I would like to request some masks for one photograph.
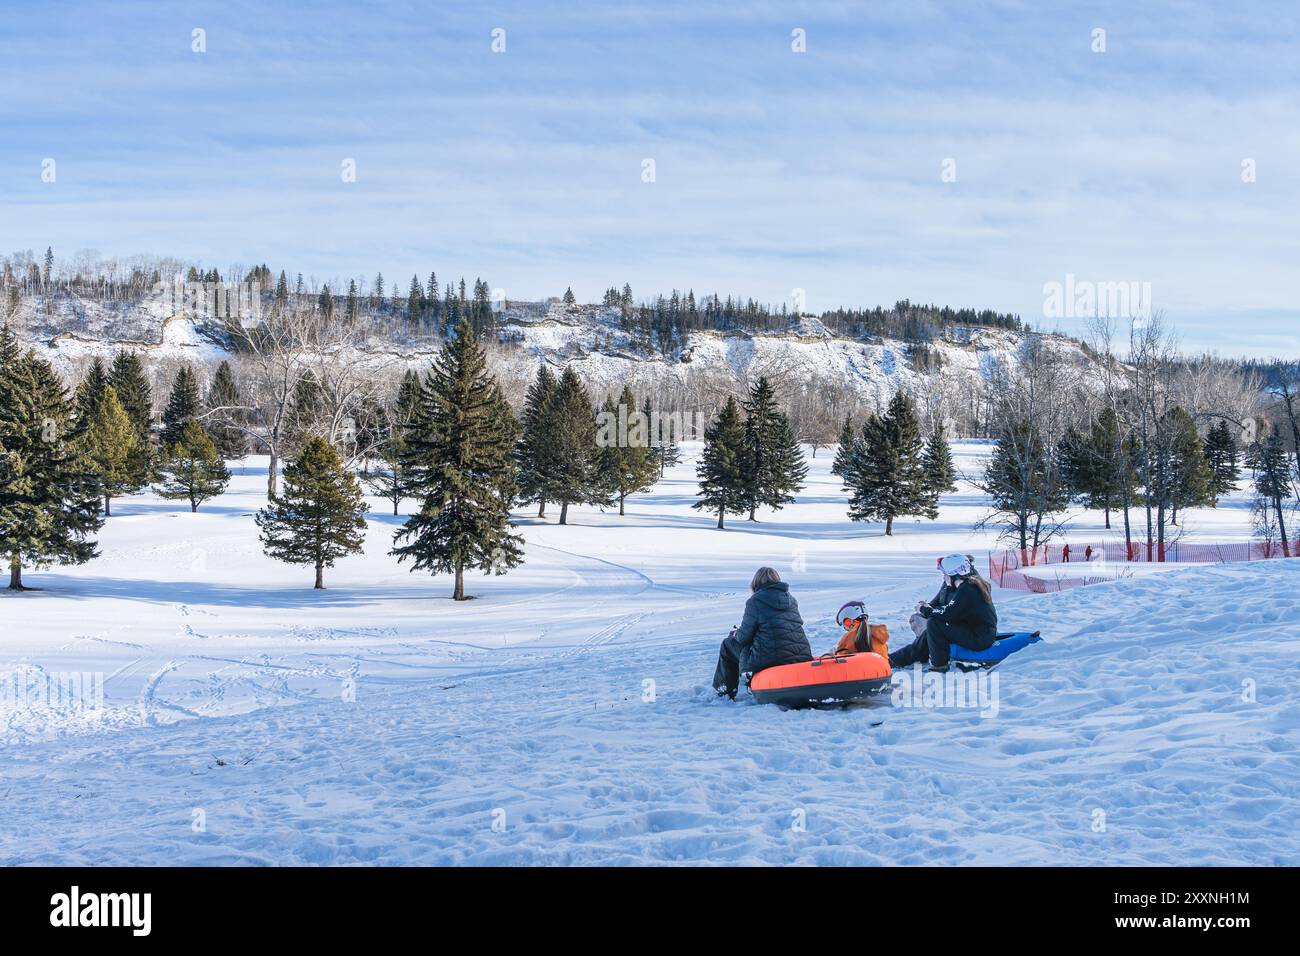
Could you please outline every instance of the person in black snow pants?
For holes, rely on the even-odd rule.
[[[769,567],[761,567],[751,581],[751,595],[746,603],[741,623],[721,644],[712,685],[718,693],[734,700],[743,674],[748,678],[754,674],[769,667],[811,661],[813,657],[796,601],[775,570]]]
[[[944,672],[948,670],[951,644],[956,644],[971,650],[985,650],[994,643],[997,633],[997,617],[988,585],[980,576],[968,556],[951,555],[940,560],[940,568],[945,578],[945,586],[939,593],[947,601],[941,605],[920,604],[917,611],[926,621],[925,628],[910,645],[889,654],[891,668],[898,669],[917,663],[929,662],[931,671]]]

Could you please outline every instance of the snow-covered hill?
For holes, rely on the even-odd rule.
[[[387,556],[396,520],[374,501],[365,551],[327,572],[328,591],[312,592],[310,571],[273,563],[261,553],[251,515],[266,499],[258,460],[239,465],[231,490],[196,513],[146,494],[119,501],[102,534],[102,556],[86,566],[27,574],[44,591],[0,595],[0,674],[102,673],[105,710],[94,721],[31,704],[3,710],[0,863],[870,863],[1299,864],[1300,724],[1300,560],[1189,568],[1051,595],[997,592],[1002,624],[1041,630],[1047,641],[1014,655],[966,706],[929,706],[905,694],[872,709],[803,713],[719,700],[708,687],[720,638],[739,617],[754,567],[770,563],[792,584],[815,651],[834,647],[833,609],[858,596],[901,642],[912,603],[934,593],[936,554],[986,550],[993,540],[969,530],[984,503],[968,483],[944,500],[939,521],[899,521],[894,537],[845,520],[844,496],[820,455],[796,504],[722,531],[691,506],[696,488],[690,457],[620,515],[576,507],[566,528],[519,513],[527,563],[504,577],[470,579],[474,601],[453,605],[448,578],[409,573]],[[1245,495],[1184,515],[1186,534],[1220,540],[1250,533]],[[1076,518],[1077,540],[1103,540],[1099,514]],[[972,473],[988,446],[957,445],[958,467]]]
[[[896,340],[864,341],[835,337],[816,318],[804,316],[783,330],[766,334],[697,332],[676,353],[664,356],[622,326],[619,309],[597,306],[566,307],[562,302],[510,302],[498,313],[498,335],[505,353],[546,361],[557,367],[571,365],[599,393],[631,383],[641,392],[674,387],[715,394],[765,374],[789,382],[847,389],[858,401],[881,407],[900,385],[919,386],[925,376],[913,360],[915,345]],[[69,378],[76,378],[93,355],[109,358],[123,344],[141,351],[150,364],[169,369],[182,362],[211,364],[228,355],[214,326],[193,312],[168,310],[154,299],[132,306],[85,300],[69,293],[24,301],[13,322]],[[981,327],[950,327],[926,349],[948,382],[985,378],[1000,366],[1014,364],[1024,333]],[[398,322],[384,321],[384,333],[371,336],[365,347],[385,362],[396,356],[413,365],[424,361],[437,345],[436,340],[409,335]],[[1049,337],[1055,347],[1085,359],[1079,344],[1063,337]]]
[[[502,336],[557,364],[572,364],[584,379],[607,391],[625,382],[722,384],[751,381],[759,375],[804,382],[822,381],[846,385],[866,404],[882,406],[900,385],[917,385],[924,375],[914,367],[911,344],[896,340],[866,342],[833,336],[815,317],[803,317],[782,331],[764,334],[695,332],[677,353],[667,357],[638,347],[634,335],[621,328],[618,309],[595,307],[568,308],[553,302],[547,309],[507,309],[502,316]],[[955,327],[928,347],[947,377],[985,378],[1000,365],[1014,365],[1023,334],[999,329]],[[1083,355],[1076,342],[1054,337],[1057,346]]]

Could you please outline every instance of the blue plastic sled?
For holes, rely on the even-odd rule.
[[[991,668],[1013,653],[1042,640],[1039,631],[1032,632],[1000,632],[995,641],[988,649],[978,651],[971,650],[956,644],[950,645],[950,658],[962,670],[971,670],[981,668]]]

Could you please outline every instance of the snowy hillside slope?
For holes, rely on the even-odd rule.
[[[721,532],[693,509],[693,461],[684,462],[650,493],[630,499],[627,517],[578,508],[567,528],[519,514],[528,563],[503,578],[470,578],[474,602],[452,604],[448,579],[410,574],[386,556],[395,520],[375,501],[365,554],[339,562],[322,593],[310,590],[310,572],[273,563],[260,554],[251,518],[265,487],[255,459],[244,464],[228,492],[195,514],[146,495],[122,500],[102,535],[103,557],[83,567],[30,574],[43,591],[0,596],[0,673],[94,671],[105,674],[105,716],[94,722],[34,706],[6,708],[1,755],[0,863],[1210,863],[1299,863],[1300,723],[1300,560],[1192,568],[1049,595],[998,592],[1003,625],[1041,630],[1048,641],[1013,656],[968,706],[931,707],[901,689],[898,703],[845,711],[800,713],[718,700],[707,686],[720,637],[738,620],[754,567],[771,563],[792,583],[815,651],[834,646],[833,608],[859,596],[901,642],[910,605],[935,590],[934,555],[993,546],[968,529],[983,505],[968,483],[944,500],[939,522],[899,522],[894,538],[844,519],[844,500],[821,455],[797,504]],[[1220,539],[1248,534],[1248,503],[1235,499],[1187,514],[1187,533]],[[958,465],[969,473],[988,446],[958,445]],[[1079,537],[1102,538],[1095,514],[1078,516]]]
[[[557,364],[571,364],[584,379],[607,391],[628,381],[653,383],[702,381],[748,382],[760,375],[806,381],[822,380],[849,386],[864,403],[882,407],[900,386],[917,387],[925,376],[913,367],[910,344],[892,339],[870,342],[834,337],[817,319],[805,316],[785,331],[766,334],[695,332],[677,355],[667,357],[637,349],[634,338],[619,327],[617,308],[582,307],[574,311],[555,303],[544,313],[532,312],[522,317],[507,310],[502,333],[531,353]],[[954,327],[928,346],[947,376],[959,379],[986,378],[1000,366],[1014,367],[1024,334],[1001,329]],[[1050,337],[1053,346],[1085,360],[1079,344],[1063,337]]]
[[[641,390],[692,383],[703,388],[748,381],[762,374],[844,383],[864,403],[882,406],[899,386],[917,386],[925,376],[914,368],[909,343],[893,340],[869,342],[834,337],[816,318],[804,316],[786,330],[767,334],[696,332],[679,352],[667,357],[641,343],[621,326],[618,308],[595,306],[568,307],[555,302],[510,302],[498,316],[498,335],[507,346],[558,367],[570,365],[599,392],[632,382]],[[14,326],[67,376],[74,379],[95,354],[108,360],[122,344],[140,350],[150,363],[170,366],[183,362],[212,364],[229,355],[206,321],[191,312],[169,312],[151,299],[134,307],[90,301],[66,294],[49,299],[25,300]],[[980,327],[951,327],[929,347],[948,377],[963,379],[985,378],[1000,366],[1014,365],[1023,333]],[[434,338],[373,336],[366,348],[382,360],[397,357],[412,365],[424,364],[437,346]],[[1063,337],[1050,337],[1055,347],[1084,359],[1079,344]]]

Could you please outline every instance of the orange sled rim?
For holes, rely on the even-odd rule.
[[[750,683],[750,689],[758,703],[770,703],[789,708],[832,706],[865,701],[889,687],[892,670],[886,658],[873,652],[850,654],[824,655],[811,661],[769,668],[755,674]]]

